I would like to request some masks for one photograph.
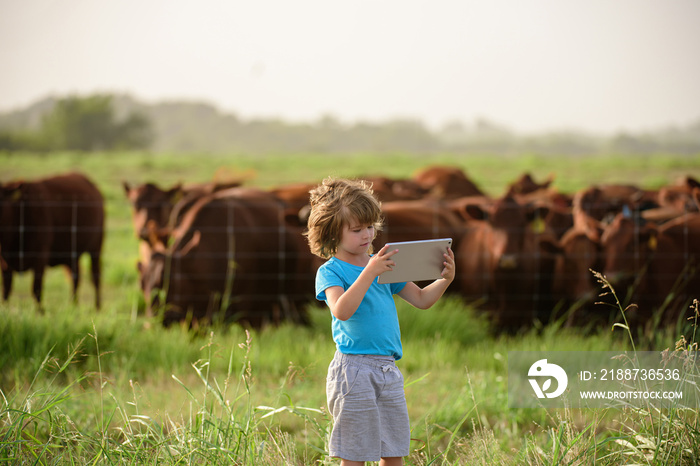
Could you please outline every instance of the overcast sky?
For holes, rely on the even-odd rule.
[[[290,120],[312,121],[328,113],[349,124],[358,120],[381,121],[393,118],[419,118],[434,128],[452,119],[470,123],[481,117],[523,132],[571,128],[600,132],[653,129],[665,125],[685,125],[700,117],[700,0],[429,0],[0,0],[0,111],[17,109],[49,95],[124,92],[149,103],[165,100],[202,100],[243,118],[275,116]]]

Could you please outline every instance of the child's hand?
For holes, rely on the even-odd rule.
[[[447,253],[443,254],[446,260],[443,264],[445,266],[441,274],[442,278],[451,281],[455,278],[455,261],[454,254],[451,248],[448,248]]]
[[[396,263],[391,257],[398,252],[398,249],[392,251],[388,251],[388,245],[384,245],[376,254],[371,257],[366,269],[370,270],[373,275],[378,276],[385,272],[392,270]]]

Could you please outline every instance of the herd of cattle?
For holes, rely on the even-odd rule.
[[[567,195],[551,187],[552,178],[538,184],[526,173],[496,198],[486,195],[459,168],[440,166],[425,168],[406,180],[366,176],[383,205],[384,225],[374,243],[377,249],[386,242],[452,237],[458,275],[449,290],[486,312],[496,329],[511,330],[562,317],[572,326],[610,319],[610,307],[597,305],[601,288],[591,270],[603,273],[616,289],[619,297],[639,306],[628,310],[628,318],[637,323],[673,324],[687,311],[689,299],[700,297],[700,183],[690,176],[654,191],[630,185],[598,185]],[[174,322],[205,323],[217,318],[255,327],[285,321],[307,323],[306,308],[314,299],[314,276],[322,260],[311,255],[302,233],[305,229],[309,191],[315,184],[288,185],[265,190],[229,183],[163,188],[151,183],[134,186],[124,182],[124,191],[132,209],[135,232],[140,240],[140,282],[149,316],[158,308],[166,325]],[[40,180],[0,184],[0,262],[3,278],[3,298],[9,298],[13,273],[34,270],[33,293],[40,303],[43,272],[47,266],[64,265],[72,272],[74,293],[79,280],[78,259],[83,253],[90,253],[96,306],[100,306],[100,256],[104,230],[104,201],[97,187],[82,174],[73,173]]]

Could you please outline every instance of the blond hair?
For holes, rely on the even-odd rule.
[[[354,222],[374,225],[375,233],[381,229],[383,219],[382,215],[381,204],[374,195],[370,184],[362,180],[337,179],[329,176],[317,187],[310,191],[310,200],[311,210],[308,221],[308,230],[304,233],[308,240],[311,252],[320,257],[327,259],[336,254],[344,227]],[[368,252],[372,252],[371,245]]]

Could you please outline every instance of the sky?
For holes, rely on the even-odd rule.
[[[47,96],[84,95],[97,92],[127,93],[147,103],[178,100],[206,102],[244,119],[277,117],[285,120],[311,122],[329,114],[346,123],[362,121],[379,122],[397,118],[419,119],[434,129],[454,120],[470,124],[481,118],[520,132],[575,130],[602,133],[649,130],[672,125],[684,126],[700,119],[700,0],[683,0],[185,0],[0,0],[0,112],[19,109]]]

